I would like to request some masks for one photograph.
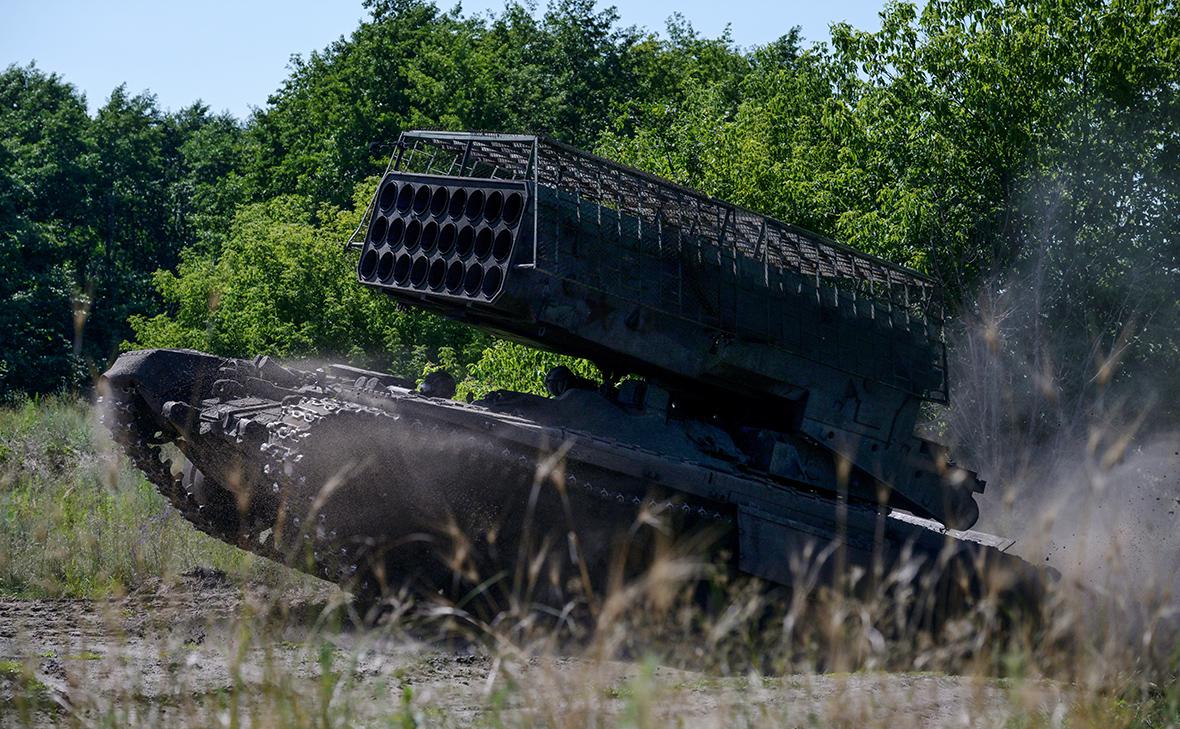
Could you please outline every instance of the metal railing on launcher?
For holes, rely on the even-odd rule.
[[[662,290],[643,302],[668,314],[698,320],[704,325],[726,327],[724,315],[700,306],[701,291],[687,292],[683,269],[657,285],[658,274],[647,279],[635,267],[634,244],[654,246],[668,261],[694,260],[720,270],[723,284],[717,292],[708,292],[719,310],[725,309],[725,286],[761,286],[771,291],[771,302],[790,287],[809,286],[820,304],[870,318],[887,317],[885,325],[924,339],[936,352],[935,368],[942,370],[941,385],[918,394],[933,400],[946,400],[944,313],[941,291],[934,281],[916,272],[853,249],[813,233],[541,136],[507,134],[417,131],[404,133],[388,169],[404,172],[482,179],[520,180],[573,197],[573,205],[593,205],[604,245],[623,249],[617,260],[604,268],[621,287],[631,281],[636,288],[658,285]],[[562,275],[561,247],[537,229],[532,265]],[[370,210],[349,243],[363,242]]]

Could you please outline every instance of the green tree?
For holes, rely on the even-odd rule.
[[[981,275],[998,276],[1002,288],[1023,290],[1015,302],[1028,316],[1001,323],[1012,391],[1028,392],[1025,410],[1011,413],[1014,420],[1044,421],[1049,409],[1061,420],[1077,417],[1071,405],[1120,379],[1134,379],[1133,408],[1142,407],[1149,382],[1166,392],[1180,385],[1179,353],[1180,253],[1177,207],[1180,202],[1180,15],[1168,0],[1097,3],[1083,2],[935,0],[919,14],[908,4],[888,4],[879,33],[855,32],[843,25],[833,29],[834,61],[846,74],[841,95],[854,104],[867,148],[857,150],[880,174],[875,208],[856,210],[855,226],[883,225],[901,245],[924,251],[925,264],[956,293],[970,298]]]
[[[5,302],[0,314],[0,396],[15,391],[45,391],[73,381],[80,365],[74,347],[75,272],[72,263],[74,252],[92,245],[83,227],[88,217],[87,201],[90,195],[92,146],[86,136],[88,121],[84,100],[72,86],[33,67],[9,67],[0,77],[0,300]]]
[[[970,310],[979,285],[995,277],[997,289],[1027,291],[1027,319],[1009,318],[1011,374],[1026,391],[1039,381],[1076,395],[1107,381],[1093,373],[1108,352],[1119,352],[1116,376],[1142,378],[1141,361],[1172,387],[1180,385],[1177,346],[1180,239],[1177,235],[1180,41],[1180,15],[1168,0],[1103,3],[1032,0],[932,0],[919,12],[911,3],[887,3],[879,32],[834,25],[831,43],[799,52],[788,39],[747,54],[750,72],[691,85],[666,101],[641,105],[599,140],[604,153],[930,273],[944,282],[953,310]],[[1017,420],[1052,404],[1031,396]]]
[[[191,347],[229,356],[268,354],[285,358],[340,357],[414,377],[447,345],[465,361],[475,360],[487,341],[477,332],[418,310],[398,307],[382,295],[358,284],[355,278],[356,253],[342,249],[342,243],[354,229],[376,181],[358,187],[356,210],[315,205],[304,197],[286,196],[239,207],[223,245],[216,253],[188,250],[176,273],[161,269],[155,275],[156,285],[170,313],[131,317],[137,347]]]
[[[483,364],[526,355],[504,344],[481,359],[485,339],[426,315],[404,312],[353,283],[351,257],[332,253],[358,217],[353,185],[382,170],[401,129],[428,126],[541,131],[934,274],[955,303],[969,299],[981,280],[1013,268],[1035,272],[1038,316],[1056,322],[1073,360],[1094,359],[1082,349],[1097,338],[1108,351],[1128,328],[1136,330],[1126,357],[1176,357],[1177,234],[1180,23],[1172,1],[931,0],[922,8],[890,1],[874,33],[834,25],[831,43],[802,48],[797,29],[765,46],[742,51],[727,36],[704,38],[676,16],[662,35],[622,26],[616,13],[589,0],[555,0],[543,12],[512,2],[499,12],[469,18],[422,0],[370,0],[370,19],[322,51],[293,59],[289,78],[244,126],[199,104],[165,115],[150,96],[117,89],[91,120],[77,91],[32,67],[8,69],[0,79],[0,225],[5,293],[18,304],[0,316],[5,382],[27,388],[23,373],[47,365],[37,383],[69,382],[83,361],[101,362],[128,333],[128,316],[141,343],[185,343],[236,355],[264,351],[293,357],[321,351],[373,359],[408,375],[446,359],[481,383]],[[306,291],[326,290],[328,306],[314,306]]]
[[[161,304],[152,283],[152,271],[176,267],[182,249],[200,242],[216,247],[240,198],[239,172],[243,154],[241,126],[227,116],[211,116],[200,103],[174,114],[163,114],[150,94],[132,96],[119,86],[93,118],[87,116],[84,98],[73,87],[33,66],[12,67],[0,74],[0,249],[2,253],[0,293],[9,304],[0,316],[0,358],[4,361],[0,395],[11,390],[48,391],[87,383],[129,334],[128,317],[155,312]]]
[[[355,181],[383,170],[399,132],[411,127],[437,127],[542,132],[579,145],[590,147],[620,107],[648,94],[648,85],[667,82],[671,75],[654,70],[652,45],[638,30],[620,27],[614,9],[598,10],[592,0],[555,0],[539,18],[519,3],[509,3],[499,15],[464,18],[457,11],[443,12],[426,0],[382,0],[370,2],[371,18],[350,35],[307,57],[293,57],[291,75],[249,123],[249,192],[255,201],[283,194],[298,194],[343,206]]]
[[[216,250],[227,233],[235,208],[244,200],[244,179],[242,173],[246,158],[243,125],[228,113],[211,114],[207,105],[197,102],[165,118],[166,162],[173,171],[170,178],[168,206],[173,215],[178,235],[186,246],[197,246],[202,250]]]

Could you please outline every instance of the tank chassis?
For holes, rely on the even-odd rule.
[[[971,531],[984,481],[952,461],[944,447],[914,434],[922,402],[948,402],[941,293],[931,279],[811,233],[540,136],[422,131],[404,133],[350,246],[359,250],[357,281],[395,299],[524,343],[595,362],[603,382],[586,381],[559,367],[545,377],[549,397],[502,391],[470,404],[453,401],[454,383],[440,374],[415,387],[413,382],[337,364],[306,370],[267,359],[235,360],[184,350],[149,350],[124,354],[104,376],[113,432],[137,463],[192,523],[224,540],[334,580],[381,586],[412,584],[422,593],[458,598],[490,579],[537,597],[560,594],[571,581],[599,590],[612,570],[638,571],[669,538],[707,543],[741,572],[789,586],[803,555],[839,554],[822,568],[830,576],[855,565],[876,569],[915,558],[921,575],[977,593],[992,574],[1005,573],[1007,584],[1029,584],[1033,568],[1005,551],[1012,541]],[[179,453],[170,466],[161,455],[170,443]]]

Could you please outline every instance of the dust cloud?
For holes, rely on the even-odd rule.
[[[1018,539],[1012,550],[1029,561],[1053,567],[1083,589],[1141,613],[1163,610],[1174,617],[1180,600],[1180,427],[1175,416],[1175,363],[1155,343],[1180,340],[1175,311],[1150,310],[1151,297],[1129,297],[1104,312],[1080,305],[1094,299],[1077,288],[1085,278],[1060,269],[1073,264],[1036,255],[1030,264],[990,281],[968,307],[950,338],[951,405],[941,425],[956,454],[990,483],[980,502],[982,518],[977,528]],[[1115,291],[1134,291],[1140,282],[1127,280]]]

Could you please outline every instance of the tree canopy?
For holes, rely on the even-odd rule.
[[[55,389],[80,383],[121,344],[192,346],[228,354],[338,355],[412,375],[442,360],[486,384],[510,362],[534,362],[507,379],[520,381],[548,362],[422,313],[405,311],[352,283],[352,259],[339,248],[354,226],[400,131],[418,127],[540,132],[598,152],[930,273],[944,284],[955,310],[970,316],[981,284],[1035,280],[1037,321],[1052,322],[1056,368],[1089,365],[1094,341],[1126,362],[1152,359],[1179,385],[1177,202],[1180,182],[1180,16],[1172,0],[931,0],[923,6],[889,1],[876,32],[835,25],[827,42],[804,46],[795,28],[763,47],[739,48],[729,36],[703,37],[676,15],[661,33],[623,25],[616,11],[589,0],[555,0],[541,12],[513,2],[497,13],[469,16],[420,0],[369,0],[369,17],[349,36],[293,62],[287,79],[249,120],[241,122],[200,105],[162,113],[152,96],[116,89],[91,118],[77,89],[33,66],[8,68],[0,77],[0,285],[8,305],[0,314],[0,391]]]
[[[0,75],[0,293],[7,304],[0,315],[0,393],[11,390],[48,391],[85,382],[94,368],[103,365],[128,332],[128,317],[158,311],[161,301],[151,284],[155,269],[176,267],[182,250],[202,244],[214,245],[225,230],[239,200],[232,177],[241,153],[243,127],[230,117],[212,114],[200,103],[174,113],[162,113],[151,94],[132,95],[117,87],[93,118],[87,115],[85,101],[73,86],[32,66],[13,67]]]

